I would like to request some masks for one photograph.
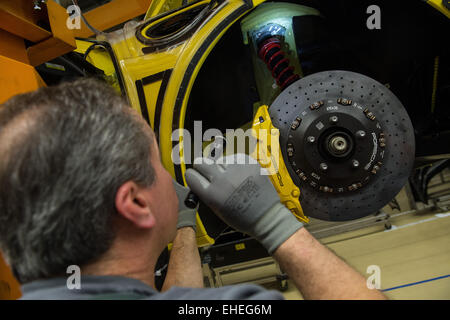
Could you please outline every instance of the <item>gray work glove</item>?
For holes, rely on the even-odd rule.
[[[190,192],[190,189],[179,184],[173,179],[173,182],[177,195],[179,203],[179,207],[178,212],[179,213],[177,225],[177,229],[184,227],[192,227],[196,232],[196,213],[198,206],[193,209],[187,207],[184,203],[188,193]]]
[[[231,164],[220,164],[220,159],[212,164],[194,164],[193,169],[188,169],[185,176],[188,184],[192,191],[225,222],[237,230],[255,237],[271,254],[294,233],[303,226],[281,202],[279,197],[268,176],[261,174],[261,167],[258,163],[250,164],[248,155],[238,154],[233,156],[235,161]],[[245,164],[236,164],[237,157],[245,157]]]

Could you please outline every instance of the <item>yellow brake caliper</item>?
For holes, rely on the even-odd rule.
[[[281,202],[292,212],[297,219],[308,224],[309,220],[304,214],[299,200],[300,190],[293,182],[290,176],[283,159],[279,144],[279,130],[273,126],[267,106],[263,104],[257,111],[252,124],[252,134],[257,143],[253,151],[251,152],[251,156],[257,160],[261,166],[267,170],[270,179],[280,197]]]

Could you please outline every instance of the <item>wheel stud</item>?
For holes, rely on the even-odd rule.
[[[335,124],[338,122],[338,117],[336,116],[331,116],[329,119],[330,123]]]
[[[360,138],[364,138],[366,135],[365,131],[361,130],[360,130],[356,132],[356,136]]]

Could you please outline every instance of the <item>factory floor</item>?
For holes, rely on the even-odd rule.
[[[450,299],[450,213],[426,213],[428,214],[410,215],[390,220],[393,226],[391,230],[381,230],[361,235],[362,230],[346,234],[345,239],[339,240],[337,236],[323,239],[320,241],[362,274],[368,277],[367,268],[372,265],[380,266],[381,289],[385,291],[387,297],[393,299]],[[286,299],[303,299],[292,283],[289,283],[288,291],[283,292]],[[267,288],[277,288],[272,284],[266,284]]]

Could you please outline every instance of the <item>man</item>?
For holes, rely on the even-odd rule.
[[[228,286],[216,289],[203,287],[201,264],[195,237],[195,210],[188,210],[182,202],[189,190],[175,183],[161,164],[159,150],[152,130],[124,101],[105,85],[97,81],[84,79],[14,97],[0,108],[0,246],[18,280],[22,283],[23,299],[282,299],[281,294],[253,285]],[[264,245],[294,282],[305,298],[315,299],[354,298],[358,299],[385,298],[379,291],[367,289],[365,279],[312,237],[282,204],[267,176],[260,175],[260,165],[216,164],[198,164],[186,172],[186,179],[192,190],[226,222],[238,230],[253,236]],[[154,274],[157,258],[169,242],[173,242],[166,279],[160,293],[155,289]],[[73,264],[81,268],[81,289],[68,289],[66,269]]]

